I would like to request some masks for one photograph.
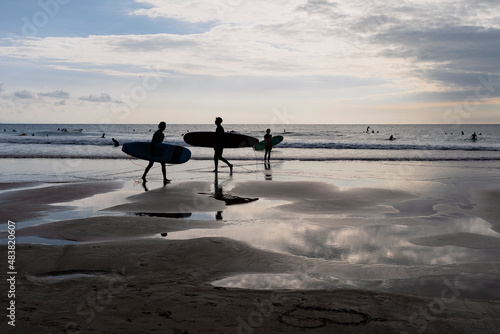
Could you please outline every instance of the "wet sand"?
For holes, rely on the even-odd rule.
[[[155,332],[168,333],[438,333],[493,333],[500,324],[499,286],[500,262],[492,260],[500,251],[498,196],[498,178],[456,175],[441,166],[430,166],[443,174],[429,176],[428,170],[394,178],[389,182],[372,174],[361,180],[347,172],[335,180],[330,173],[313,179],[290,174],[323,168],[321,164],[295,163],[285,175],[286,166],[275,169],[272,182],[248,173],[229,177],[224,172],[215,180],[178,180],[166,187],[150,186],[148,191],[137,191],[117,205],[103,206],[96,216],[79,219],[62,220],[16,229],[17,237],[34,236],[75,241],[74,245],[17,244],[16,329],[8,328],[9,332],[72,333],[108,332],[113,333]],[[21,220],[46,215],[52,211],[70,211],[75,200],[98,195],[114,197],[123,192],[122,182],[116,181],[54,184],[41,188],[15,190],[16,184],[4,187],[13,191],[2,193],[1,214],[11,220]],[[329,233],[366,247],[382,247],[371,242],[370,233],[383,226],[382,237],[389,231],[412,228],[422,233],[411,238],[387,235],[388,244],[401,237],[403,254],[415,249],[430,250],[431,257],[414,262],[402,262],[386,254],[381,261],[359,260],[365,250],[347,249],[340,239],[332,239]],[[308,226],[299,237],[312,237],[318,248],[303,252],[298,245],[275,249],[257,240],[270,238],[270,245],[286,231],[278,227],[293,224]],[[259,198],[252,203],[229,205],[223,200],[229,198]],[[293,289],[286,278],[281,286],[279,279],[291,277],[312,284]],[[335,279],[329,288],[310,288],[326,277]],[[224,231],[242,227],[246,233],[230,237]],[[449,223],[448,233],[436,233],[435,226]],[[261,235],[258,226],[278,226]],[[2,306],[8,302],[4,284],[1,291]],[[270,285],[255,282],[266,275],[270,278]],[[205,179],[214,178],[203,170],[198,175]],[[335,257],[333,251],[348,252],[346,256]],[[462,253],[458,261],[449,254]],[[431,253],[441,249],[449,249],[447,253]],[[2,247],[1,257],[6,258],[6,248]],[[317,235],[330,236],[319,240]],[[475,226],[463,226],[476,221]]]

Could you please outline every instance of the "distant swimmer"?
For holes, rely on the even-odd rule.
[[[105,133],[103,133],[101,137],[101,138],[105,138]]]
[[[461,131],[461,134],[464,135],[464,131]]]
[[[477,136],[475,132],[471,135],[470,139],[474,141],[477,140]]]
[[[370,127],[368,126],[366,130],[366,133],[370,133],[369,132]]]
[[[395,140],[395,139],[392,134],[389,139],[390,140]]]
[[[114,144],[115,147],[118,147],[119,146],[119,142],[114,138],[112,138],[112,140]]]

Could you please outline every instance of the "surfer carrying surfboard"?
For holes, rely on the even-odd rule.
[[[153,135],[151,143],[151,156],[155,156],[155,144],[158,143],[162,143],[164,139],[164,135],[163,132],[166,128],[166,123],[162,121],[158,125],[158,129]],[[172,180],[167,179],[166,176],[166,167],[165,163],[161,162],[163,178],[163,179],[164,186],[165,185]],[[147,182],[146,177],[147,174],[153,165],[155,161],[150,161],[142,177],[144,183]]]
[[[265,162],[267,157],[267,162],[269,163],[272,147],[272,136],[270,133],[271,130],[267,128],[266,133],[264,136],[265,146],[265,151],[264,160]]]
[[[214,161],[215,167],[214,172],[217,173],[218,171],[218,160],[220,160],[224,162],[229,166],[230,170],[230,174],[232,174],[232,171],[233,165],[229,163],[226,159],[222,157],[223,150],[224,144],[224,129],[221,125],[222,121],[223,122],[222,118],[218,117],[217,117],[215,121],[215,123],[217,127],[215,133],[214,157]]]

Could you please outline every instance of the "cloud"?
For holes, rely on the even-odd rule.
[[[56,91],[43,93],[38,93],[38,96],[42,97],[46,97],[62,99],[69,99],[70,95],[68,92],[61,90]]]
[[[90,94],[92,95],[80,97],[80,100],[84,101],[93,102],[100,102],[102,103],[115,102],[117,101],[113,101],[110,95],[106,93],[103,93],[99,95]]]
[[[22,99],[34,99],[38,96],[34,92],[26,90],[21,90],[23,91],[17,91],[13,93],[13,95],[15,98]]]
[[[5,91],[4,87],[4,83],[2,82],[0,82],[0,93]]]
[[[23,100],[35,100],[40,102],[44,102],[43,98],[46,97],[59,99],[63,99],[65,100],[70,98],[70,94],[66,91],[60,90],[49,92],[35,92],[28,90],[24,90],[20,91],[17,91],[8,97]],[[2,87],[0,83],[0,92]]]
[[[215,0],[211,2],[190,0],[179,2],[169,2],[157,0],[136,0],[142,8],[133,11],[129,14],[151,18],[165,18],[188,22],[214,22],[211,30],[201,33],[181,35],[165,33],[138,35],[30,38],[23,39],[14,46],[6,45],[0,48],[0,56],[11,61],[28,61],[54,68],[93,71],[110,75],[128,75],[140,72],[154,64],[158,72],[180,75],[278,77],[288,78],[292,77],[323,76],[335,78],[379,79],[410,91],[467,91],[476,86],[478,76],[499,72],[500,47],[497,42],[500,38],[500,5],[493,1],[440,0],[378,0],[367,2],[363,0],[341,1],[316,0],[266,1]],[[109,95],[91,95],[80,99],[92,102],[112,102]]]
[[[247,1],[241,0],[224,0],[202,1],[195,0],[175,1],[151,0],[134,0],[138,3],[148,8],[142,8],[132,11],[130,15],[146,16],[152,18],[168,18],[191,23],[210,22],[216,22],[226,24],[257,24],[282,22],[288,20],[288,16],[294,11],[296,7],[303,4],[304,0],[276,0],[272,1],[260,0]]]

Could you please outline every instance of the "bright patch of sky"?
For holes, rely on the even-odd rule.
[[[165,17],[152,18],[131,14],[145,6],[132,1],[120,0],[61,0],[17,0],[15,1],[3,1],[0,5],[0,10],[3,14],[0,23],[0,37],[9,37],[13,35],[36,37],[87,37],[91,35],[106,35],[153,34],[160,33],[181,34],[201,33],[209,30],[211,26],[210,22],[206,23],[189,23]]]

